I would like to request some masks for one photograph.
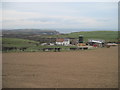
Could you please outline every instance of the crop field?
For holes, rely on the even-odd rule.
[[[98,48],[94,50],[81,51],[65,52],[25,52],[7,53],[3,53],[3,61],[2,59],[3,65],[3,78],[2,76],[3,84],[3,88],[117,88],[118,86],[118,47],[116,46],[117,47],[103,48]]]

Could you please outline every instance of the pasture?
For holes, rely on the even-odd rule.
[[[102,39],[106,41],[106,42],[110,42],[108,41],[113,42],[118,41],[118,37],[119,39],[118,35],[118,31],[82,31],[80,32],[74,32],[66,34],[60,35],[55,35],[49,36],[51,35],[45,36],[41,36],[44,37],[58,37],[62,38],[60,37],[65,38],[70,38],[68,37],[73,38],[78,38],[79,35],[83,35],[84,37],[84,41],[87,42],[89,38],[90,40],[91,38],[94,39]]]
[[[2,78],[3,82],[3,88],[117,88],[118,86],[118,47],[116,46],[117,47],[104,48],[100,48],[93,50],[82,51],[62,52],[25,52],[7,53],[3,53],[3,61],[2,59],[3,65],[3,74]]]
[[[61,48],[61,51],[68,51],[69,48],[74,48],[77,46],[54,46],[44,45],[46,46],[39,45],[41,44],[37,41],[29,40],[25,39],[11,38],[2,38],[2,51],[5,52],[19,52],[23,51],[24,52],[36,52],[43,51],[44,48]]]

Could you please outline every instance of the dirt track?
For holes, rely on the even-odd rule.
[[[3,56],[3,88],[117,88],[118,86],[118,48],[116,47],[113,47],[109,48],[104,48],[93,50],[84,51],[64,52],[42,52],[24,53],[4,53]]]

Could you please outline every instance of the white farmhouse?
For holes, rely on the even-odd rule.
[[[60,39],[56,39],[56,45],[62,45],[66,46],[70,45],[70,39],[68,39],[64,38],[66,39],[62,38]]]

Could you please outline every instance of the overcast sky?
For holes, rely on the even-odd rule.
[[[0,21],[0,23],[3,23],[3,29],[22,29],[26,28],[31,29],[29,28],[44,29],[54,29],[63,30],[62,32],[66,32],[63,29],[74,29],[74,31],[81,30],[117,30],[118,26],[118,3],[116,2],[75,2],[34,2],[3,2],[1,7],[3,12],[1,17],[3,20],[4,21]]]

